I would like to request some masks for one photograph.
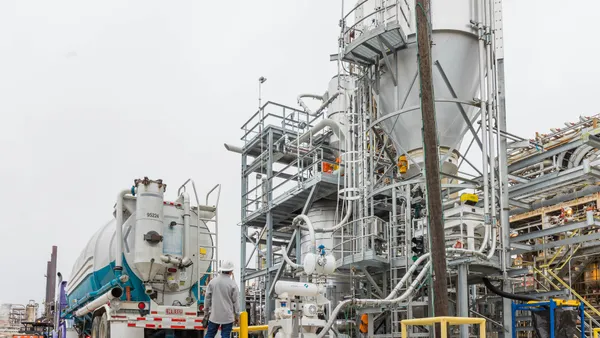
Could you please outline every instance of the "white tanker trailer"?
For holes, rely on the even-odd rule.
[[[70,331],[67,336],[111,338],[127,337],[132,338],[156,337],[175,338],[202,337],[202,328],[204,293],[212,272],[216,270],[217,254],[217,208],[220,185],[216,186],[206,197],[207,205],[211,192],[218,191],[215,206],[201,205],[192,207],[190,197],[185,191],[185,186],[190,180],[179,189],[177,199],[172,202],[163,200],[166,186],[162,181],[145,178],[134,181],[134,186],[119,193],[115,207],[114,219],[97,231],[87,244],[74,265],[67,288],[67,307],[60,312],[63,318],[72,319],[77,335]],[[194,186],[195,202],[199,202]]]

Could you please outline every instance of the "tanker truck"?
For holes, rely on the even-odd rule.
[[[220,192],[220,185],[215,186],[206,196],[206,204],[200,204],[194,182],[189,180],[180,187],[174,201],[165,200],[166,184],[161,180],[153,180],[146,178],[134,180],[133,186],[118,193],[112,220],[98,230],[88,242],[73,267],[66,289],[66,305],[61,308],[61,319],[69,321],[74,329],[57,333],[57,337],[141,338],[152,337],[181,338],[202,337],[203,306],[205,290],[217,263],[217,209]],[[186,189],[190,182],[193,188],[194,206]],[[209,206],[209,199],[216,199],[216,203]]]

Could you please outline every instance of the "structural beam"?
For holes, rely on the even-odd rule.
[[[540,251],[552,247],[557,247],[582,243],[587,242],[591,243],[585,243],[584,247],[595,246],[600,245],[600,233],[592,233],[592,234],[581,236],[577,236],[564,239],[545,244],[539,244],[531,246],[524,245],[515,243],[510,246],[516,249],[511,253],[516,254],[520,254],[529,252]]]
[[[515,237],[510,240],[511,245],[513,244],[530,240],[554,235],[588,227],[590,227],[586,220],[582,222],[570,223],[568,224],[547,229],[537,231]],[[595,222],[596,225],[600,225],[600,223]]]
[[[361,269],[369,282],[375,289],[379,297],[382,297],[384,294],[382,290],[377,284],[371,275],[368,271],[366,267],[362,267]]]
[[[476,141],[481,150],[482,144],[480,139],[472,124],[463,107],[461,103],[456,103],[458,109],[471,132],[475,141]],[[459,99],[447,76],[442,66],[438,59],[433,63],[437,67],[438,71],[451,94],[453,98]]]
[[[589,145],[597,149],[600,149],[600,138],[593,135],[600,134],[600,127],[584,134],[578,139],[571,142],[548,150],[521,160],[512,164],[508,167],[508,172],[513,172],[540,163],[545,159],[552,157],[559,154],[579,147],[585,144]]]
[[[600,172],[598,169],[590,167],[588,160],[584,160],[584,164],[578,167],[559,172],[555,172],[541,176],[526,183],[512,186],[508,189],[510,197],[514,199],[518,197],[535,193],[539,193],[548,190],[555,189],[561,186],[577,182],[587,178],[585,177],[590,174],[596,177],[600,177]]]

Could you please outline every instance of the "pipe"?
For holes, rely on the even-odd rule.
[[[241,154],[243,153],[242,148],[238,147],[239,146],[232,145],[225,143],[224,142],[224,146],[228,151],[237,153]]]
[[[184,199],[183,200],[183,206],[184,212],[183,216],[184,236],[184,242],[183,253],[181,261],[183,261],[189,255],[191,251],[190,240],[190,222],[191,206],[190,197],[187,192],[182,192],[180,198]],[[197,225],[199,228],[200,224]],[[197,251],[198,249],[194,250]],[[162,260],[162,255],[161,258]]]
[[[109,291],[113,288],[118,287],[122,287],[123,284],[128,282],[129,278],[128,274],[123,274],[118,277],[112,280],[100,288],[99,290],[90,292],[80,299],[74,304],[66,308],[64,312],[65,314],[69,314],[78,309],[84,304],[90,300],[95,298],[98,294],[103,294]]]
[[[287,248],[283,247],[282,248],[282,255],[286,263],[293,269],[299,269],[304,267],[291,261],[287,254]]]
[[[352,211],[352,203],[348,203],[348,208],[346,214],[342,220],[336,225],[332,227],[328,228],[324,228],[314,229],[315,232],[321,233],[334,232],[338,230],[344,226],[348,221],[351,215]],[[305,225],[299,225],[302,229],[306,230],[309,228]]]
[[[491,247],[486,258],[489,260],[492,258],[495,253],[497,244],[496,235],[497,237],[497,229],[495,225],[492,225],[492,235],[491,240],[492,242]]]
[[[487,138],[488,134],[486,130],[487,120],[486,100],[484,99],[486,90],[485,85],[485,62],[484,27],[483,28],[484,15],[483,4],[485,0],[480,0],[478,8],[478,19],[479,45],[479,58],[480,92],[480,110],[481,112],[480,121],[482,128],[482,164],[484,198],[484,225],[486,229],[484,236],[483,244],[479,251],[481,253],[486,249],[489,236],[489,232],[488,228],[491,222],[489,212],[490,212],[489,195],[488,161],[488,142]],[[487,127],[491,129],[491,125]]]
[[[334,101],[339,95],[343,94],[343,93],[339,91],[335,93],[326,101],[315,111],[315,115],[317,115]]]
[[[416,269],[421,262],[430,257],[430,253],[427,253],[417,259],[401,280],[395,287],[390,295],[384,299],[361,299],[347,300],[340,303],[334,310],[329,317],[330,319],[317,338],[322,338],[331,327],[340,310],[351,302],[355,304],[364,305],[387,305],[400,302],[406,299],[414,290],[418,284],[427,273],[431,265],[431,261],[427,262],[423,269],[413,281],[407,290],[400,296],[396,298],[392,298],[401,289],[403,285]],[[482,254],[477,251],[462,249],[450,248],[446,248],[446,251],[451,253],[474,254],[486,259],[486,255]]]
[[[302,214],[295,217],[292,223],[293,225],[297,225],[300,220],[304,221],[309,232],[309,235],[311,239],[312,249],[312,253],[316,254],[316,241],[315,230],[310,219],[306,215]]]
[[[303,108],[306,113],[312,116],[318,115],[316,113],[312,113],[308,106],[303,102],[302,98],[310,98],[323,101],[323,96],[314,94],[301,94],[297,97],[297,101],[299,105]]]
[[[332,312],[330,316],[328,321],[321,331],[317,336],[317,338],[323,338],[328,332],[331,328],[335,322],[338,314],[341,309],[350,303],[361,305],[372,305],[374,306],[389,305],[401,302],[410,296],[415,289],[429,271],[429,267],[431,266],[431,262],[428,262],[423,268],[419,274],[413,281],[404,293],[400,296],[396,298],[392,299],[379,300],[373,299],[352,299],[341,302]]]
[[[521,295],[511,294],[503,291],[493,286],[491,282],[488,278],[482,278],[483,282],[488,290],[492,291],[491,292],[504,298],[521,301],[540,301],[540,299],[531,296]]]
[[[416,269],[423,261],[431,256],[431,254],[430,253],[426,253],[419,257],[411,266],[407,271],[400,281],[399,281],[391,292],[385,299],[386,300],[393,299],[402,288],[404,284]]]
[[[323,119],[312,128],[302,135],[297,139],[291,142],[299,144],[305,142],[315,134],[322,130],[326,127],[330,127],[335,135],[341,140],[344,139],[345,141],[345,135],[343,130],[340,125],[336,121],[329,119]]]
[[[108,302],[112,301],[113,299],[117,298],[117,299],[121,297],[123,293],[123,289],[120,287],[115,287],[102,295],[95,300],[87,304],[82,308],[78,310],[75,314],[78,318],[94,311]]]
[[[322,104],[314,113],[306,106],[302,100],[303,97],[307,97],[320,100],[323,100],[324,97],[322,96],[311,94],[302,94],[298,96],[298,104],[303,108],[305,112],[311,116],[316,116],[318,115],[328,106],[340,95],[345,93],[338,91],[332,95],[324,102]]]
[[[495,245],[496,239],[495,235],[496,217],[496,194],[494,190],[495,184],[495,159],[494,138],[493,123],[492,102],[493,98],[492,94],[493,88],[492,61],[491,41],[488,41],[486,45],[487,55],[487,83],[488,87],[486,95],[487,97],[488,132],[490,167],[490,178],[491,198],[491,222],[490,226],[492,229],[492,246],[493,250],[490,250],[490,254],[488,255],[489,259],[495,250]],[[486,34],[490,40],[492,39],[491,30],[491,4],[486,2],[485,18],[486,24]]]
[[[135,188],[133,187],[129,190],[123,190],[119,193],[117,197],[116,212],[116,228],[115,265],[113,269],[115,271],[117,278],[119,277],[123,268],[122,266],[123,252],[123,222],[124,224],[123,215],[123,205],[124,197],[128,194],[135,195]]]

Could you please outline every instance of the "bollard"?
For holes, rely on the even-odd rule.
[[[248,338],[248,312],[244,311],[240,313],[239,322],[240,320],[239,327],[240,327],[239,338]]]

